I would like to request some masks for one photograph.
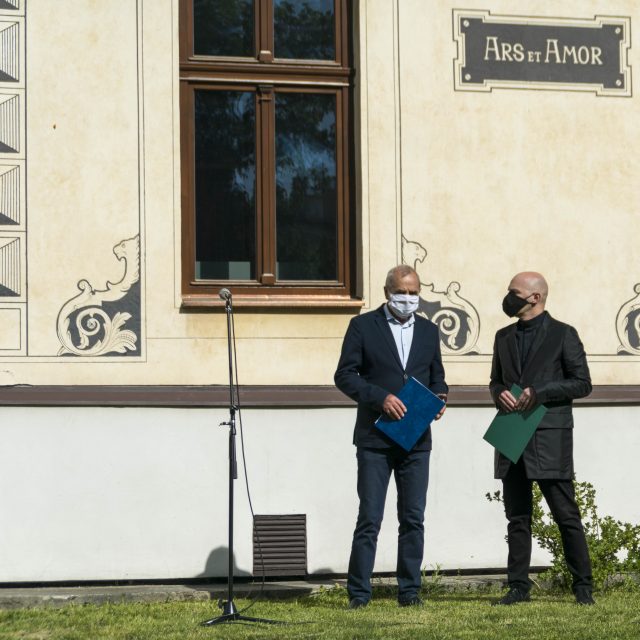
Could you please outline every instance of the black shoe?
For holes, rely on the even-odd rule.
[[[511,588],[501,599],[497,601],[492,603],[493,606],[498,605],[511,605],[523,602],[530,602],[530,596],[528,592],[521,590],[517,588]]]
[[[398,604],[401,607],[424,607],[424,601],[420,597],[416,596],[406,600],[399,600]]]
[[[577,588],[575,592],[575,597],[577,605],[583,605],[587,606],[596,604],[592,596],[592,591],[587,588]]]
[[[361,599],[356,598],[352,598],[349,602],[348,607],[350,609],[356,609],[363,608],[367,606],[368,602]]]

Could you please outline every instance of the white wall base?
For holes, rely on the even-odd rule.
[[[0,582],[86,580],[164,579],[227,575],[227,428],[217,425],[228,417],[226,410],[182,409],[46,408],[1,407],[0,412],[0,500],[2,519],[0,530]],[[308,528],[308,568],[310,573],[346,573],[352,533],[357,511],[355,449],[351,443],[355,409],[244,410],[245,440],[253,504],[258,514],[306,513]],[[501,487],[493,477],[493,451],[481,438],[494,413],[491,408],[450,408],[443,420],[435,424],[426,520],[425,568],[451,569],[506,566],[505,520],[501,506],[487,501],[484,494]],[[601,513],[635,523],[640,522],[640,504],[633,497],[640,480],[635,458],[640,447],[639,408],[584,407],[576,410],[575,451],[577,477],[594,483]],[[238,574],[252,571],[251,519],[242,474],[236,485],[236,563]],[[391,484],[375,571],[394,571],[396,555],[395,487]],[[548,556],[535,548],[532,564],[547,564]]]

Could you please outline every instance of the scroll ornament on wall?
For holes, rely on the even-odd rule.
[[[139,332],[140,318],[140,246],[139,235],[119,242],[112,250],[119,261],[124,262],[124,273],[122,279],[115,283],[107,281],[105,289],[96,289],[85,279],[78,281],[77,286],[81,293],[67,301],[59,312],[57,320],[57,334],[62,346],[57,355],[100,356],[109,354],[138,355],[136,328]]]
[[[623,304],[618,313],[616,319],[616,331],[621,344],[618,348],[618,355],[640,355],[640,282],[634,286],[634,291],[636,296]]]
[[[441,343],[441,350],[443,355],[467,355],[477,353],[474,349],[478,341],[480,330],[480,320],[478,312],[470,302],[459,295],[461,284],[455,281],[450,282],[444,290],[436,291],[434,283],[425,283],[421,281],[421,292],[418,313],[426,317],[438,326]],[[403,235],[402,240],[402,257],[403,263],[410,265],[417,271],[417,265],[426,259],[427,251],[421,244],[407,240]]]

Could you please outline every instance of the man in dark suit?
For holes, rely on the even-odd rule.
[[[349,608],[358,608],[366,605],[371,597],[371,578],[390,474],[394,473],[398,494],[397,510],[399,523],[397,568],[398,601],[401,606],[420,605],[421,570],[424,542],[424,517],[431,445],[431,434],[429,428],[410,452],[406,452],[373,425],[382,413],[393,419],[401,419],[407,409],[396,395],[412,375],[445,401],[448,388],[444,379],[438,328],[425,318],[415,315],[419,300],[420,283],[416,271],[404,264],[389,270],[384,289],[387,304],[352,319],[345,336],[335,378],[336,387],[358,403],[354,442],[357,448],[359,512],[353,540],[348,572]]]
[[[507,605],[528,601],[531,584],[528,576],[531,555],[532,481],[537,482],[560,530],[565,558],[573,579],[573,590],[578,604],[593,604],[591,564],[581,518],[575,499],[573,480],[573,433],[572,400],[586,396],[591,392],[591,380],[583,346],[575,329],[552,318],[545,310],[548,288],[543,276],[533,271],[517,274],[511,281],[503,305],[504,312],[511,317],[517,316],[519,321],[498,331],[495,339],[490,386],[491,396],[500,411],[528,410],[542,403],[549,409],[516,465],[496,451],[495,477],[503,480],[505,513],[508,521],[508,593],[495,604]],[[525,390],[517,400],[510,392],[513,382]]]

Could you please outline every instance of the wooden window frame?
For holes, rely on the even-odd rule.
[[[335,61],[278,59],[274,57],[272,0],[253,0],[256,14],[254,39],[255,57],[213,57],[194,54],[193,0],[180,0],[180,93],[182,224],[182,301],[184,307],[215,307],[224,304],[217,295],[221,287],[229,287],[233,293],[235,306],[302,306],[319,307],[362,306],[362,301],[354,298],[355,266],[354,220],[352,119],[353,73],[351,68],[349,0],[335,0]],[[195,276],[195,179],[194,96],[196,90],[231,90],[256,92],[256,280],[197,280]],[[328,93],[336,96],[336,164],[337,250],[336,261],[337,279],[333,281],[275,281],[276,220],[275,216],[275,94],[280,92]]]

